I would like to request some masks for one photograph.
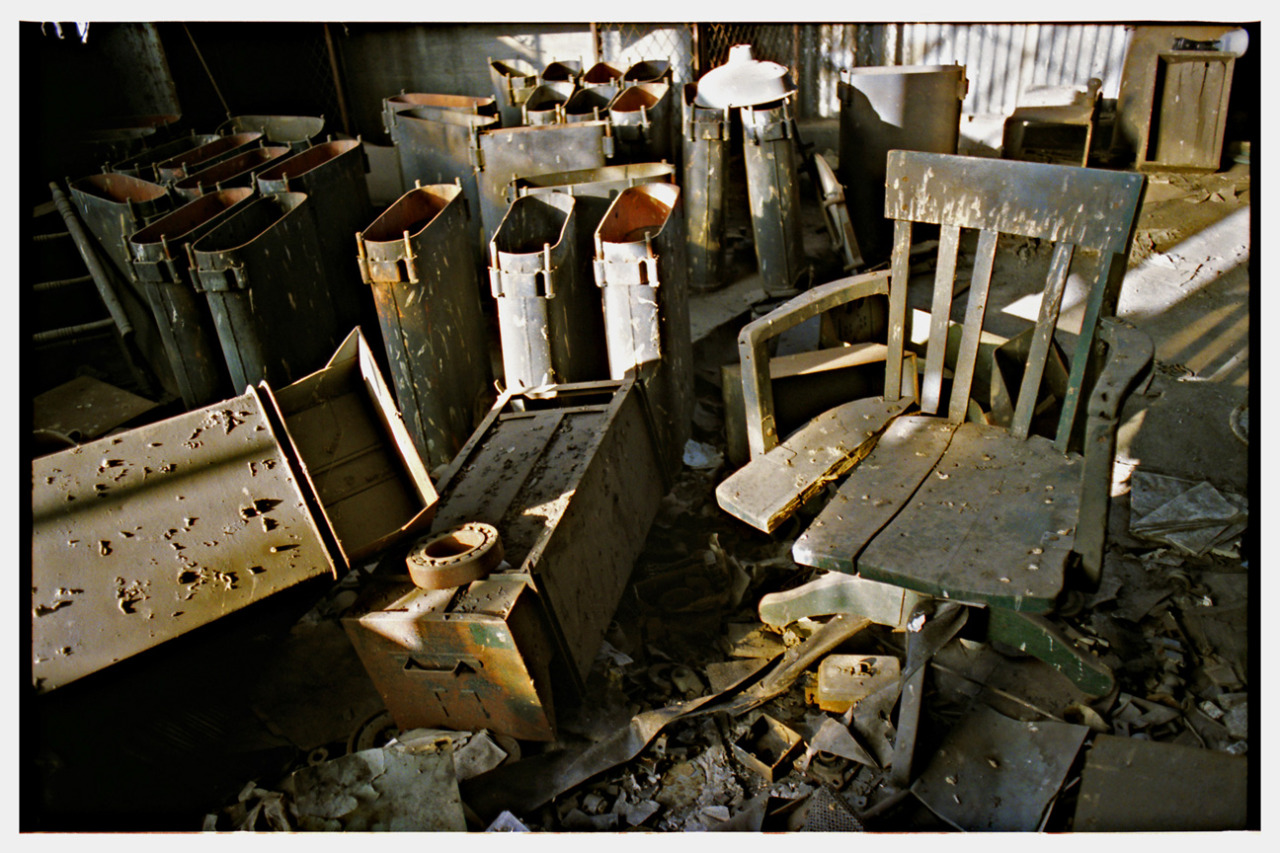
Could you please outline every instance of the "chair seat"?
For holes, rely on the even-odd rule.
[[[1049,440],[1036,436],[1018,440],[1002,427],[973,423],[957,425],[926,416],[900,417],[840,487],[838,493],[793,547],[796,562],[853,573],[942,598],[1033,613],[1050,611],[1063,587],[1065,568],[1073,547],[1082,461],[1079,456],[1056,451]]]

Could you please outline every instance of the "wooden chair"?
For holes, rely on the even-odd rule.
[[[891,270],[846,278],[813,289],[744,328],[739,339],[751,461],[716,489],[721,508],[762,530],[771,531],[834,478],[849,474],[792,549],[795,562],[858,577],[845,580],[825,578],[762,603],[761,612],[817,615],[856,607],[859,597],[883,598],[885,584],[914,599],[947,599],[986,610],[989,635],[1048,661],[1090,695],[1106,694],[1114,684],[1110,672],[1090,654],[1080,651],[1047,618],[1070,583],[1096,586],[1101,571],[1117,421],[1121,404],[1151,366],[1152,346],[1146,335],[1112,320],[1145,181],[1142,175],[1062,166],[893,150],[888,157],[885,214],[896,221]],[[889,305],[888,353],[883,397],[853,401],[820,416],[781,442],[773,426],[766,346],[769,339],[837,305],[876,293],[887,293]],[[1010,423],[994,424],[967,419],[999,235],[1034,237],[1055,244]],[[1041,382],[1076,249],[1099,251],[1054,438],[1031,434]],[[917,414],[910,365],[907,293],[912,226],[916,221],[941,226]],[[962,323],[957,330],[950,321],[961,229],[978,229],[977,250]],[[946,357],[950,336],[955,360]]]

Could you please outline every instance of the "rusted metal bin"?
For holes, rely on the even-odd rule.
[[[405,110],[409,110],[419,107],[456,111],[475,115],[498,116],[497,101],[491,96],[472,96],[426,93],[410,93],[402,91],[398,94],[384,98],[382,110],[383,128],[388,137],[392,137],[396,113]]]
[[[356,238],[361,275],[372,290],[395,390],[405,424],[421,458],[433,469],[450,461],[469,437],[475,425],[491,403],[492,375],[485,321],[476,284],[477,273],[470,248],[472,236],[461,188],[450,183],[416,187],[401,197]]]
[[[118,272],[127,280],[129,265],[128,236],[174,208],[173,198],[167,187],[123,174],[105,173],[81,178],[69,184],[71,197],[85,224],[107,254]]]
[[[208,143],[183,152],[163,161],[158,162],[155,167],[158,180],[163,183],[171,183],[222,160],[229,158],[252,146],[260,145],[264,135],[259,132],[244,132],[217,137]]]
[[[598,298],[584,272],[585,259],[578,254],[574,198],[561,192],[524,196],[514,200],[490,244],[489,274],[492,294],[496,301],[506,388],[519,389],[605,378],[607,367],[599,356],[604,350],[605,338]]]
[[[797,165],[797,144],[788,98],[777,102],[739,108],[743,129],[748,196],[757,263],[766,297],[776,299],[788,298],[809,287],[812,271],[804,252]]]
[[[671,82],[673,78],[673,70],[670,61],[665,59],[648,59],[637,61],[628,67],[622,78],[622,86],[628,86],[639,83],[646,83]]]
[[[360,269],[350,252],[351,238],[366,226],[372,215],[362,143],[359,139],[323,142],[279,161],[257,175],[257,183],[261,193],[303,193],[307,198],[306,211],[313,223],[320,261],[330,297],[333,301],[339,330],[344,333],[358,324],[376,328],[376,315],[371,296],[361,282]]]
[[[479,134],[480,151],[478,181],[484,242],[491,242],[507,210],[507,189],[511,181],[517,178],[557,172],[603,167],[613,155],[614,148],[610,125],[607,121],[582,121],[565,124],[490,129]]]
[[[845,188],[850,218],[864,261],[870,264],[887,259],[891,245],[891,222],[884,217],[886,164],[888,152],[896,149],[955,154],[958,141],[960,111],[968,86],[963,65],[941,66],[897,66],[844,68],[837,89],[840,105],[839,146],[839,176]]]
[[[417,588],[402,569],[397,574],[377,575],[342,620],[345,630],[398,728],[447,728],[462,730],[485,729],[522,740],[547,741],[554,737],[554,712],[549,671],[553,650],[536,593],[527,577],[512,573],[493,575],[460,588],[429,590]]]
[[[288,146],[263,146],[253,148],[194,173],[172,184],[173,192],[186,202],[206,193],[220,189],[239,187],[254,187],[256,175],[292,152]]]
[[[593,245],[594,233],[615,197],[626,188],[654,182],[676,183],[675,167],[666,163],[639,163],[518,177],[511,182],[508,193],[511,200],[524,195],[551,192],[564,192],[576,199],[575,216],[579,232],[585,237],[581,244],[586,257],[590,255]]]
[[[185,406],[190,409],[224,398],[231,392],[230,380],[208,304],[196,291],[190,278],[188,246],[253,197],[254,189],[241,187],[208,193],[181,207],[131,235],[129,239],[133,277],[141,284],[162,338],[168,359]]]
[[[580,83],[583,87],[589,87],[603,85],[620,86],[625,69],[605,61],[601,61],[594,64],[583,73]]]
[[[602,294],[610,375],[615,380],[634,374],[643,385],[654,415],[655,434],[668,475],[673,478],[681,466],[684,447],[689,438],[694,399],[693,366],[686,273],[684,225],[680,207],[681,190],[672,183],[650,183],[621,190],[608,209],[594,234],[594,275]]]
[[[310,146],[323,130],[325,123],[323,116],[265,115],[241,115],[232,117],[217,128],[218,134],[231,134],[249,132],[260,132],[267,143],[287,146],[294,151],[300,151]]]
[[[723,286],[723,249],[725,226],[725,200],[726,148],[730,138],[731,116],[729,109],[710,109],[696,104],[697,83],[688,83],[683,88],[682,148],[683,152],[683,204],[687,238],[688,281],[690,290],[697,292],[713,290]]]
[[[216,134],[197,134],[193,133],[155,146],[111,164],[106,171],[138,177],[147,180],[156,181],[156,164],[208,143],[217,138]]]
[[[544,83],[570,83],[575,86],[579,85],[583,72],[581,60],[553,60],[544,67],[540,75],[540,80]]]
[[[440,501],[432,531],[439,532],[473,521],[493,525],[499,532],[510,569],[529,578],[546,615],[556,654],[552,666],[571,685],[581,685],[592,665],[665,491],[641,388],[629,380],[562,385],[539,392],[505,392],[439,481]]]
[[[537,86],[539,80],[537,70],[522,59],[493,60],[489,58],[489,71],[503,127],[518,127],[522,119],[521,106]]]
[[[318,252],[314,223],[303,208],[308,199],[304,193],[279,193],[255,199],[189,246],[194,286],[208,301],[233,386],[239,389],[262,381],[281,386],[319,367],[340,336],[335,309]]]
[[[532,91],[521,107],[523,124],[530,125],[556,124],[564,122],[564,107],[576,90],[573,82],[558,82],[550,83],[544,82]]]
[[[676,148],[675,129],[678,107],[673,105],[676,99],[671,84],[643,82],[628,85],[617,94],[609,106],[609,121],[612,127],[617,155],[623,162],[674,161]]]
[[[578,89],[563,106],[564,122],[597,121],[607,119],[609,105],[618,92],[617,86],[609,84],[602,84]]]

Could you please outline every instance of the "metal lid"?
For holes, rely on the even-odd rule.
[[[695,106],[719,109],[758,105],[780,100],[795,91],[786,67],[777,63],[752,59],[752,45],[741,44],[731,47],[728,61],[699,78]]]

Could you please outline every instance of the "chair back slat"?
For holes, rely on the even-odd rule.
[[[1141,175],[1058,165],[907,151],[891,151],[887,157],[886,216],[893,219],[991,230],[1057,242],[1068,242],[1084,248],[1106,252],[1126,252],[1145,177]]]
[[[889,294],[887,355],[884,394],[886,401],[892,402],[897,400],[900,394],[905,342],[909,332],[909,324],[907,312],[907,295],[910,259],[911,222],[899,220],[894,224],[894,245],[891,258],[891,273]]]
[[[939,410],[950,317],[959,247],[960,227],[952,225],[943,225],[941,229],[930,317],[930,328],[926,358],[924,380],[921,387],[920,409],[925,413],[936,414]]]
[[[1059,315],[1061,302],[1074,252],[1074,246],[1069,243],[1059,243],[1055,247],[1046,281],[1038,317],[1015,406],[1011,432],[1019,438],[1027,438],[1039,394],[1039,388],[1052,339]]]
[[[961,340],[956,362],[948,416],[950,422],[961,423],[967,415],[982,328],[984,322],[989,288],[999,233],[993,230],[982,230],[979,235]]]

